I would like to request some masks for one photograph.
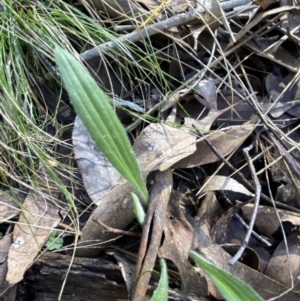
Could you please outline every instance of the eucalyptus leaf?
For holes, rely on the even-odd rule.
[[[152,297],[151,300],[152,301],[164,301],[168,300],[168,280],[167,267],[166,263],[164,259],[162,259],[160,260],[161,270],[161,275],[160,280],[158,286],[154,292]]]
[[[74,56],[69,53],[58,46],[56,46],[54,51],[59,70],[65,87],[69,95],[76,112],[79,116],[99,148],[111,163],[120,173],[128,181],[137,189],[144,201],[148,201],[148,193],[137,161],[126,133],[113,108],[110,99],[104,91],[103,91],[80,62],[76,60]]]
[[[225,271],[214,265],[202,256],[194,251],[190,251],[189,255],[203,270],[211,279],[225,299],[229,301],[264,301],[251,287],[244,282],[234,276],[226,271]]]

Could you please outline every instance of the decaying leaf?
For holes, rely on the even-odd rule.
[[[240,146],[251,133],[253,131],[254,125],[248,124],[250,125],[238,126],[232,126],[227,130],[217,131],[208,136],[207,138],[218,151],[220,155],[224,157]],[[192,155],[185,158],[178,162],[175,166],[177,168],[191,168],[197,166],[215,162],[219,160],[219,159],[211,150],[205,141],[200,141],[197,145],[197,150]]]
[[[300,281],[299,277],[300,271],[300,257],[299,238],[300,232],[295,232],[287,237],[287,244],[288,250],[286,248],[284,241],[283,241],[278,245],[269,262],[264,272],[267,276],[273,279],[286,286],[286,287],[290,287],[292,282],[291,275],[294,281],[295,289],[299,290],[300,286]],[[287,254],[288,251],[289,256]]]
[[[198,296],[207,296],[207,284],[203,275],[199,276],[188,261],[188,255],[193,245],[194,231],[193,225],[187,220],[183,210],[181,210],[179,206],[180,199],[184,196],[178,192],[174,191],[172,192],[171,201],[168,206],[167,219],[164,228],[164,236],[165,234],[164,242],[159,252],[160,256],[172,260],[179,270],[181,278],[183,291],[193,293]]]
[[[188,130],[188,129],[172,127],[167,125],[156,123],[157,124],[152,124],[145,128],[134,143],[133,148],[141,168],[143,174],[147,176],[149,172],[157,169],[161,171],[165,170],[170,167],[183,158],[184,158],[195,152],[196,148],[196,141],[197,135]]]
[[[257,216],[255,222],[255,226],[259,232],[261,234],[267,237],[271,236],[278,230],[280,226],[280,222],[277,217],[278,214],[280,218],[281,222],[289,222],[295,226],[300,226],[300,214],[295,212],[291,212],[281,209],[275,209],[271,207],[264,206],[260,206],[258,210]],[[253,204],[247,204],[241,208],[243,215],[246,220],[250,220],[253,210]]]
[[[56,199],[58,198],[58,192],[52,191],[49,185],[49,190],[44,189],[41,193],[34,191],[29,192],[22,206],[22,212],[17,223],[14,228],[13,235],[13,242],[9,250],[8,257],[8,270],[6,280],[9,284],[15,284],[22,280],[24,274],[44,245],[51,233],[53,229],[60,221],[62,216],[66,214],[63,210],[47,201],[46,197],[50,197]],[[39,172],[40,176],[44,179],[45,183],[54,184],[44,168],[40,167]]]

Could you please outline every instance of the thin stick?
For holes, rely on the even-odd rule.
[[[90,49],[84,52],[80,56],[82,60],[88,60],[98,56],[100,52],[104,52],[118,47],[122,47],[122,45],[136,42],[168,29],[189,23],[197,19],[199,14],[202,14],[213,9],[211,4],[205,8],[201,7],[199,9],[189,12],[176,15],[163,21],[150,26],[140,30],[141,31],[130,33],[119,38],[115,41],[111,41],[97,46]],[[252,0],[230,0],[232,1],[221,2],[220,5],[223,10],[228,10],[240,6],[250,4]]]
[[[244,240],[241,246],[235,256],[230,259],[229,264],[234,265],[239,259],[242,255],[249,242],[254,225],[258,210],[261,192],[261,186],[254,167],[253,163],[249,154],[249,151],[253,148],[254,144],[253,142],[251,145],[246,148],[243,149],[243,152],[246,159],[248,163],[255,185],[255,199],[254,206],[251,218],[247,232]]]
[[[130,236],[139,237],[141,236],[140,233],[135,233],[130,231],[126,231],[118,229],[112,228],[108,226],[99,220],[93,219],[92,220],[92,221],[102,226],[103,227],[109,232],[117,234]]]
[[[252,229],[251,235],[252,233],[252,236],[256,238],[259,241],[269,247],[270,247],[273,245],[265,239],[260,235],[253,230]],[[236,213],[234,216],[242,225],[242,226],[248,230],[250,228],[249,226],[243,219],[240,215]]]

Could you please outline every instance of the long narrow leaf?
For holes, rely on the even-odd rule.
[[[101,89],[93,78],[89,74],[81,63],[76,60],[74,56],[69,53],[58,46],[56,46],[54,51],[59,70],[65,87],[69,94],[72,103],[76,111],[92,137],[100,149],[112,164],[122,175],[126,179],[137,189],[144,201],[148,201],[148,193],[137,162],[127,135],[122,125],[113,109],[108,96]]]
[[[161,273],[160,280],[158,286],[154,292],[152,297],[151,300],[152,301],[167,301],[168,299],[168,279],[167,268],[166,263],[164,259],[161,259],[160,261],[161,269]]]
[[[226,300],[231,301],[263,301],[263,299],[248,285],[239,279],[227,272],[215,266],[210,262],[202,256],[194,251],[190,251],[189,255],[204,271],[212,280],[220,292]]]

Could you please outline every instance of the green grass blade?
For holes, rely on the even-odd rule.
[[[164,301],[168,300],[168,279],[167,268],[166,263],[164,259],[162,259],[160,260],[161,270],[161,275],[160,280],[158,286],[154,292],[152,297],[151,300],[152,301]]]
[[[58,46],[56,46],[54,51],[59,70],[66,89],[70,96],[71,101],[76,111],[92,137],[100,149],[111,163],[122,175],[126,179],[137,189],[144,201],[148,201],[148,193],[140,171],[139,166],[124,128],[118,118],[112,107],[109,97],[101,89],[93,78],[89,74],[81,63],[76,60],[74,56],[69,53]]]
[[[231,301],[264,301],[251,287],[239,279],[227,272],[215,266],[202,256],[194,251],[190,251],[189,255],[204,271],[212,280],[220,292],[226,300]]]

